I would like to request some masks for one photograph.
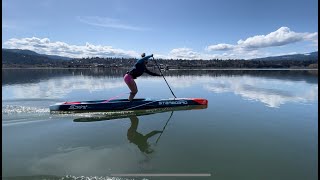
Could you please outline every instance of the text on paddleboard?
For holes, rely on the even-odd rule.
[[[87,109],[87,105],[71,105],[68,109],[76,110],[77,109]]]
[[[158,103],[160,104],[158,105],[171,105],[184,104],[188,104],[188,102],[186,101],[163,101]]]

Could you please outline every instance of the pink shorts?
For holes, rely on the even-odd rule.
[[[134,80],[130,74],[125,74],[124,79],[124,80],[126,84],[132,84],[130,83],[134,82]]]

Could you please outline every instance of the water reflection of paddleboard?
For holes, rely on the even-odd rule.
[[[88,122],[99,121],[110,120],[126,118],[132,116],[141,116],[153,114],[168,112],[173,111],[193,110],[202,109],[206,109],[207,107],[207,105],[192,105],[188,106],[172,107],[158,108],[143,110],[138,110],[126,111],[122,111],[99,115],[91,117],[83,117],[74,119],[74,122]]]

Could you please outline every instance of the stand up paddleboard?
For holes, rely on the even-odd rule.
[[[91,112],[100,111],[106,112],[111,111],[121,111],[140,110],[153,109],[157,108],[174,107],[179,107],[197,105],[208,105],[208,100],[201,98],[174,98],[170,99],[160,99],[156,100],[148,99],[135,99],[132,101],[128,101],[128,99],[103,100],[91,101],[85,101],[67,102],[57,103],[49,107],[51,113],[54,112]]]

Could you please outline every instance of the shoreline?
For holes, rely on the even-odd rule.
[[[212,68],[208,69],[204,68],[195,68],[191,69],[185,68],[186,69],[180,68],[182,69],[174,69],[164,70],[162,71],[166,71],[175,70],[173,71],[182,70],[189,70],[193,71],[195,70],[199,71],[204,70],[264,70],[262,71],[269,70],[292,70],[296,71],[301,70],[303,71],[308,70],[306,71],[311,70],[318,71],[318,68],[219,68]],[[100,70],[107,69],[120,69],[118,70],[124,69],[124,70],[128,68],[125,68],[87,68],[77,68],[59,67],[21,67],[2,67],[3,71],[5,69],[102,69]]]

